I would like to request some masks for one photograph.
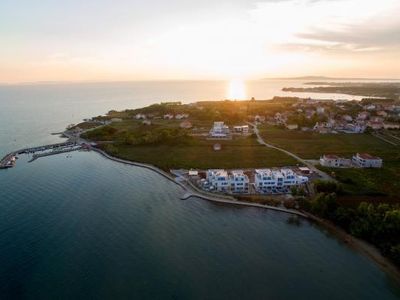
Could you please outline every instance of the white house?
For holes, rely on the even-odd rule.
[[[214,124],[209,133],[210,136],[214,138],[227,138],[230,134],[230,132],[229,127],[224,124],[225,123],[220,121],[218,122],[214,122]]]
[[[342,119],[347,122],[352,122],[353,120],[353,118],[349,115],[344,115],[343,114]]]
[[[265,116],[256,115],[254,118],[255,123],[256,122],[261,122],[259,123],[265,122],[266,119]]]
[[[247,175],[241,170],[233,170],[235,171],[231,171],[231,173],[229,177],[230,184],[230,188],[232,192],[248,192],[249,184],[249,179]]]
[[[385,129],[400,129],[400,124],[396,123],[385,123],[383,124],[384,128]]]
[[[298,124],[286,124],[286,128],[290,130],[297,130],[298,128]]]
[[[364,120],[368,119],[369,115],[369,112],[363,111],[359,113],[357,117],[358,120]]]
[[[142,120],[146,119],[146,115],[144,114],[139,113],[135,115],[135,119],[139,120],[140,119],[144,119]]]
[[[328,167],[349,167],[351,164],[351,160],[349,159],[343,158],[336,155],[324,155],[320,158],[320,162],[321,166]]]
[[[222,169],[210,169],[212,170],[208,170],[206,174],[206,178],[210,185],[212,189],[219,191],[228,191],[229,187],[229,177],[227,171],[226,171]]]
[[[112,118],[111,121],[113,123],[121,122],[124,121],[120,118]]]
[[[189,114],[183,113],[184,114],[179,114],[175,115],[175,119],[182,120],[180,119],[185,119],[189,117]]]
[[[363,133],[365,130],[365,126],[360,124],[347,123],[349,124],[345,124],[343,130],[349,133]]]
[[[375,110],[376,110],[376,106],[372,104],[371,104],[369,105],[368,105],[364,107],[365,109],[370,111]]]
[[[318,115],[319,114],[324,114],[325,112],[325,108],[323,107],[317,107],[316,111]]]
[[[233,131],[236,133],[240,133],[244,135],[248,134],[249,132],[249,126],[247,125],[242,125],[240,126],[235,126],[233,127]]]
[[[365,153],[357,153],[357,154],[353,156],[352,160],[354,164],[362,168],[381,168],[382,166],[383,161],[381,158],[372,156],[372,155]]]
[[[169,119],[170,120],[174,118],[174,115],[172,114],[165,114],[163,117],[163,119]]]
[[[143,119],[142,124],[147,125],[152,125],[152,124],[151,120],[144,120]]]
[[[191,177],[196,177],[200,174],[197,173],[200,173],[196,170],[189,170],[188,175]]]
[[[193,126],[191,122],[187,120],[185,120],[181,122],[180,125],[181,128],[188,129],[192,128],[192,126]]]
[[[367,127],[368,126],[375,130],[379,130],[383,128],[384,128],[384,123],[381,121],[370,121],[367,123]]]

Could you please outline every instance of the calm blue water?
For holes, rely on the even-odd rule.
[[[162,101],[174,101],[191,102],[201,100],[216,100],[225,99],[229,94],[229,83],[220,81],[189,81],[183,82],[168,81],[164,82],[131,82],[109,83],[86,83],[78,84],[22,85],[0,86],[0,156],[17,148],[57,141],[57,137],[51,136],[50,133],[62,131],[68,124],[80,122],[82,119],[104,114],[112,109],[121,110],[128,108],[136,108]],[[253,96],[257,99],[270,99],[276,95],[325,98],[343,98],[343,95],[329,94],[295,93],[285,93],[280,90],[285,86],[302,86],[302,81],[287,81],[272,80],[268,81],[255,81],[246,83],[246,93],[249,98]],[[350,98],[359,99],[363,97],[351,96]]]
[[[40,159],[32,163],[27,163],[27,157],[20,157],[16,168],[0,172],[0,298],[61,299],[89,298],[224,299],[246,298],[253,299],[399,299],[400,287],[373,262],[349,248],[321,229],[299,218],[295,223],[288,215],[254,208],[241,208],[214,204],[197,199],[183,201],[178,199],[183,190],[151,171],[109,161],[94,153],[75,152],[69,157],[62,155]],[[102,87],[46,87],[0,88],[0,152],[4,153],[16,146],[40,143],[58,139],[47,133],[63,129],[65,125],[87,116],[103,113],[109,109],[140,106],[147,101],[136,98],[134,89],[127,93],[126,87],[110,85],[110,89]],[[149,98],[156,98],[150,89]]]

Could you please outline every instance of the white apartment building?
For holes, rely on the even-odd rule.
[[[295,173],[290,169],[270,170],[272,169],[255,169],[255,188],[258,190],[264,190],[268,188],[277,188],[288,187],[302,184],[307,182],[308,178],[304,176],[300,176]]]
[[[218,122],[214,122],[214,124],[209,133],[211,137],[216,138],[226,138],[230,135],[230,131],[228,126],[223,123],[225,122],[219,121]]]
[[[354,155],[352,159],[353,163],[359,167],[364,168],[381,168],[383,163],[383,161],[381,158],[372,156],[372,155],[365,153],[356,153],[358,154]]]
[[[248,192],[249,184],[249,179],[247,175],[241,170],[234,170],[236,171],[232,171],[229,177],[230,185],[231,192]]]
[[[229,187],[229,179],[228,172],[222,169],[210,169],[212,170],[208,170],[206,174],[206,178],[212,189],[219,191],[228,191]]]

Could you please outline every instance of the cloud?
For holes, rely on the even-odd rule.
[[[275,10],[281,10],[285,9],[288,17],[288,22],[292,23],[291,34],[291,39],[286,42],[279,44],[284,48],[295,50],[302,49],[306,51],[351,52],[366,52],[392,50],[400,48],[400,18],[398,18],[398,12],[400,12],[400,1],[390,0],[372,1],[350,0],[313,1],[309,0],[303,1],[293,0],[289,0],[283,4],[275,4]],[[258,14],[267,16],[274,8],[268,3],[260,5]],[[281,17],[286,14],[279,14]]]

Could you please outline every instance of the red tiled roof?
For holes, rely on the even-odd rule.
[[[330,159],[338,159],[340,158],[336,155],[328,154],[323,156],[325,157],[323,158]]]
[[[358,156],[363,159],[368,159],[372,160],[379,159],[381,158],[377,157],[371,155],[367,153],[358,153]]]

